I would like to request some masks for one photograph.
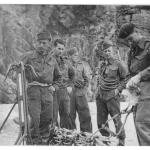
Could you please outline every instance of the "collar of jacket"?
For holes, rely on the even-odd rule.
[[[141,38],[137,43],[137,46],[142,49],[145,49],[145,46],[146,42],[150,42],[150,39],[147,39],[145,37]]]
[[[115,63],[116,61],[117,60],[113,58],[109,58],[107,61],[109,66],[110,65],[111,65]]]

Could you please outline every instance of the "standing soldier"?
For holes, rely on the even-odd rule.
[[[88,83],[88,78],[85,72],[85,69],[82,62],[81,61],[79,55],[79,51],[78,53],[77,49],[73,49],[73,52],[71,57],[72,59],[72,64],[75,71],[75,74],[73,79],[74,81],[73,88],[71,96],[71,111],[70,113],[72,121],[72,129],[75,129],[76,127],[75,121],[76,117],[76,112],[78,113],[80,125],[80,130],[84,132],[92,132],[92,128],[91,117],[86,95],[87,91]]]
[[[139,145],[143,146],[150,145],[150,96],[150,40],[145,37],[144,37],[139,33],[136,30],[135,24],[127,23],[122,25],[119,32],[119,38],[123,39],[127,41],[131,44],[130,47],[131,47],[128,57],[129,55],[128,62],[128,66],[130,73],[132,77],[128,82],[126,86],[128,87],[126,88],[135,87],[139,87],[140,89],[140,95],[138,101],[138,103],[135,110],[135,115],[134,117],[136,130],[139,143]]]
[[[34,143],[36,144],[40,144],[41,142],[41,134],[42,136],[49,132],[49,125],[52,123],[53,119],[53,93],[58,87],[57,83],[58,84],[61,78],[57,64],[56,60],[51,56],[51,50],[50,45],[51,39],[50,35],[46,32],[42,32],[37,35],[38,39],[38,46],[36,50],[32,53],[28,55],[23,58],[24,63],[32,66],[35,72],[36,76],[31,73],[30,71],[26,70],[26,77],[28,84],[27,92],[28,100],[29,106],[28,104],[29,109],[29,113],[31,118],[31,135]]]
[[[70,99],[69,95],[72,90],[72,89],[71,85],[73,81],[74,71],[72,67],[68,64],[64,54],[65,52],[65,43],[60,39],[56,39],[54,43],[55,48],[54,53],[55,57],[57,61],[62,78],[62,84],[59,85],[59,89],[55,91],[54,98],[54,118],[55,122],[57,122],[58,112],[59,109],[60,123],[60,127],[63,128],[70,129],[71,127],[70,110]]]
[[[111,117],[120,113],[120,109],[119,94],[124,86],[119,83],[125,78],[125,77],[127,73],[126,68],[122,65],[120,61],[119,61],[114,58],[113,47],[112,43],[108,41],[104,41],[102,45],[102,50],[99,50],[99,52],[101,56],[103,59],[100,64],[101,64],[98,77],[98,90],[96,98],[97,112],[97,121],[98,127],[99,129],[103,127],[108,118],[108,114],[110,114]],[[121,118],[120,116],[117,117],[113,119],[115,126],[117,134],[121,128],[122,125]],[[123,146],[125,142],[125,132],[123,128],[122,130],[119,136],[118,135],[119,140],[119,144],[117,145],[121,145]],[[100,131],[103,136],[109,136],[108,131],[107,133],[104,129],[100,130]]]

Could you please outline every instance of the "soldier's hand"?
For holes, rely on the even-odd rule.
[[[117,89],[115,89],[115,96],[119,95],[119,90]]]
[[[55,92],[55,87],[54,86],[50,86],[49,89],[54,92]]]
[[[69,94],[72,92],[72,87],[67,87],[67,90]]]
[[[84,88],[84,82],[82,80],[79,80],[75,81],[75,85],[74,83],[75,87],[80,88]]]
[[[135,87],[137,87],[137,84],[140,82],[141,76],[142,75],[138,74],[136,75],[130,79],[126,85],[126,88]]]

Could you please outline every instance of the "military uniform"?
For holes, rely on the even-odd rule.
[[[101,68],[99,72],[98,83],[98,92],[96,97],[97,111],[97,120],[98,128],[102,128],[102,125],[104,125],[108,118],[108,115],[109,113],[112,118],[115,115],[120,113],[120,104],[118,95],[115,95],[115,89],[117,89],[120,91],[122,90],[123,86],[124,85],[119,83],[126,77],[127,72],[125,68],[121,63],[120,61],[116,60],[111,60],[108,64],[106,63],[101,63]],[[116,131],[118,133],[122,125],[121,118],[120,116],[117,117],[113,119],[115,125]],[[123,146],[125,137],[125,133],[124,129],[123,129],[118,137],[119,137],[120,142]],[[106,130],[102,130],[100,131],[103,136],[109,136],[108,132],[104,131]],[[107,125],[108,127],[108,124]]]
[[[140,95],[138,101],[138,103],[134,112],[134,119],[136,130],[137,135],[139,143],[139,145],[146,146],[146,145],[150,145],[150,115],[149,111],[150,105],[150,63],[150,40],[146,38],[137,35],[135,31],[134,30],[135,25],[130,23],[127,23],[121,26],[118,37],[124,39],[128,38],[127,39],[131,41],[132,41],[131,46],[131,48],[128,57],[128,66],[130,73],[132,77],[127,84],[127,86],[134,86],[135,83],[140,89]]]
[[[88,78],[86,74],[85,73],[84,67],[82,62],[77,62],[73,64],[73,67],[75,71],[74,78],[73,90],[71,95],[70,116],[71,114],[72,124],[72,129],[75,129],[76,127],[75,121],[76,117],[76,112],[78,113],[80,125],[80,130],[84,132],[92,132],[92,128],[91,117],[88,104],[86,95],[87,89],[86,89],[88,85]]]
[[[150,145],[150,115],[149,111],[150,105],[150,40],[148,40],[144,38],[141,39],[141,40],[136,43],[133,43],[129,55],[128,64],[131,76],[133,76],[139,73],[140,73],[141,76],[141,80],[139,84],[140,92],[139,102],[138,102],[135,114],[135,124],[138,140],[140,145],[147,146],[145,145]]]
[[[42,56],[36,51],[31,54],[28,55],[23,58],[23,62],[26,64],[32,65],[37,75],[36,77],[34,76],[33,75],[30,71],[26,70],[26,78],[29,86],[28,86],[27,90],[29,113],[31,117],[31,130],[32,128],[31,134],[33,139],[35,139],[39,140],[41,135],[47,132],[48,133],[49,126],[53,119],[53,92],[49,87],[37,85],[33,85],[31,84],[35,81],[43,85],[47,84],[48,85],[52,84],[56,88],[61,79],[61,77],[57,63],[55,59],[49,55]]]
[[[72,67],[65,61],[65,59],[60,56],[54,57],[56,58],[59,68],[62,79],[61,85],[60,83],[59,85],[59,89],[55,91],[54,96],[54,121],[57,122],[58,115],[58,111],[59,111],[60,121],[60,126],[61,128],[65,128],[69,129],[71,128],[71,124],[70,111],[70,98],[69,94],[67,90],[67,87],[72,85],[73,81],[74,71]]]

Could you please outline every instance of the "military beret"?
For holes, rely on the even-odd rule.
[[[113,44],[111,41],[104,41],[102,44],[102,50],[104,50],[114,45]]]
[[[61,39],[56,39],[54,42],[54,46],[56,47],[58,43],[64,45],[65,45],[65,42]]]
[[[44,31],[42,32],[37,34],[37,40],[51,40],[51,36],[48,32]]]
[[[128,36],[132,33],[133,33],[135,25],[131,23],[126,23],[122,25],[119,31],[119,33],[118,37],[122,39],[126,38]]]

